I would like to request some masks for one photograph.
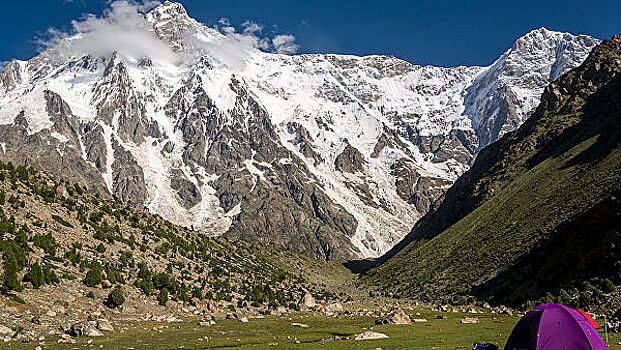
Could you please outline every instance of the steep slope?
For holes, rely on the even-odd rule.
[[[477,295],[496,302],[519,303],[544,296],[546,292],[559,293],[560,288],[581,287],[566,302],[593,302],[591,284],[581,283],[594,278],[612,278],[618,285],[621,254],[621,126],[621,36],[616,36],[596,47],[581,66],[567,73],[547,87],[535,112],[518,130],[511,132],[482,150],[473,165],[446,193],[441,203],[417,223],[405,240],[386,256],[383,264],[368,273],[365,279],[397,294],[425,296]]]
[[[128,320],[165,321],[208,314],[218,314],[222,317],[233,311],[250,315],[260,310],[264,312],[287,309],[298,301],[305,288],[317,296],[322,295],[321,287],[310,286],[300,272],[291,267],[301,261],[296,256],[261,245],[243,242],[233,243],[221,238],[211,238],[165,221],[159,217],[110,200],[105,200],[87,193],[81,186],[58,180],[34,169],[0,163],[0,290],[2,325],[20,326],[47,335],[61,326],[67,327],[80,320],[113,316]],[[126,299],[120,313],[104,307],[106,296],[118,286]],[[160,295],[170,292],[170,299],[167,303]]]
[[[468,169],[479,150],[502,134],[519,126],[532,111],[543,88],[560,74],[578,65],[599,40],[539,29],[526,35],[489,67],[421,67],[392,57],[378,56],[307,55],[291,56],[266,53],[242,44],[238,37],[210,28],[189,17],[182,5],[168,1],[134,20],[141,23],[141,37],[158,47],[145,56],[123,51],[102,53],[83,43],[90,33],[76,33],[27,62],[15,61],[6,66],[0,77],[0,159],[37,167],[88,186],[93,191],[158,214],[175,223],[215,236],[226,234],[230,237],[276,244],[324,259],[379,256],[399,241],[459,175]]]

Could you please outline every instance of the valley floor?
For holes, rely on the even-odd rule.
[[[250,318],[246,324],[235,320],[217,320],[214,326],[202,326],[190,321],[177,323],[131,323],[115,324],[116,331],[106,333],[102,338],[75,338],[76,344],[58,344],[56,337],[51,336],[38,344],[43,349],[78,349],[82,348],[125,349],[215,349],[234,348],[257,349],[414,349],[471,349],[474,342],[489,342],[503,346],[518,317],[483,314],[476,315],[481,321],[477,324],[460,324],[458,320],[469,314],[457,313],[442,313],[447,319],[437,319],[438,312],[417,310],[408,312],[412,318],[426,318],[427,322],[408,325],[395,325],[373,326],[374,318],[357,316],[353,317],[342,316],[330,317],[307,313],[299,313],[281,317],[277,316],[267,316],[263,318]],[[356,334],[371,330],[389,335],[389,339],[358,341],[353,340]],[[0,345],[4,349],[34,349],[37,343],[8,342]],[[621,334],[609,334],[609,349],[621,349]],[[334,341],[324,341],[334,336],[349,336],[348,340]],[[308,328],[292,327],[292,323],[306,324]]]

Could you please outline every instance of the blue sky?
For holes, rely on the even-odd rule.
[[[200,21],[212,25],[223,17],[229,18],[234,26],[248,20],[263,24],[266,35],[273,33],[294,35],[302,53],[386,54],[396,56],[414,63],[448,66],[461,65],[486,65],[492,62],[522,34],[539,27],[605,38],[621,32],[621,1],[617,0],[538,0],[495,1],[471,0],[450,1],[360,0],[356,1],[332,0],[263,0],[259,1],[225,0],[181,0],[190,15]],[[108,4],[107,0],[33,0],[5,2],[0,19],[0,48],[0,62],[14,58],[25,59],[32,57],[37,51],[36,39],[50,27],[69,29],[71,20],[80,18],[84,13],[100,14]]]

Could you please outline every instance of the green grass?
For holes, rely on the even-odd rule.
[[[193,322],[164,324],[158,323],[147,323],[136,325],[126,325],[123,332],[107,333],[104,337],[92,339],[92,344],[86,344],[91,338],[76,338],[76,344],[55,344],[56,339],[49,336],[43,349],[76,349],[86,347],[98,348],[102,344],[104,349],[217,349],[234,348],[257,349],[377,349],[471,349],[473,342],[489,342],[504,346],[504,341],[519,318],[487,314],[476,315],[480,320],[480,324],[460,324],[459,320],[465,314],[453,313],[444,314],[449,318],[441,320],[436,319],[437,312],[420,311],[421,315],[412,316],[418,318],[426,318],[429,322],[403,325],[375,326],[373,330],[387,334],[390,339],[367,341],[353,341],[353,335],[365,331],[372,326],[374,319],[369,317],[334,318],[299,314],[288,317],[267,316],[263,319],[250,319],[250,323],[242,323],[232,320],[218,320],[214,326],[209,327],[199,326]],[[34,344],[10,343],[0,344],[0,348],[15,349],[32,349]],[[323,343],[322,340],[335,335],[352,335],[350,340]],[[610,336],[610,343],[615,344],[621,340],[621,335],[615,334]],[[311,328],[297,328],[289,325],[293,322],[308,324]],[[152,330],[153,327],[163,327],[161,332]],[[609,349],[621,349],[621,346],[611,345]],[[296,344],[296,338],[300,343]]]

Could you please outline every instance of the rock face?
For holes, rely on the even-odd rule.
[[[522,123],[533,110],[544,87],[562,73],[580,64],[598,40],[540,29],[527,34],[489,67],[421,67],[392,57],[321,55],[284,56],[252,50],[237,62],[186,39],[189,33],[208,42],[228,40],[223,34],[190,18],[181,4],[167,2],[144,15],[144,25],[178,56],[174,65],[157,57],[127,58],[123,53],[66,55],[53,47],[28,61],[11,61],[0,75],[0,160],[35,166],[100,193],[138,207],[144,207],[170,221],[213,235],[271,243],[324,259],[378,256],[392,247],[470,165],[481,148]],[[60,43],[81,39],[79,34]]]

